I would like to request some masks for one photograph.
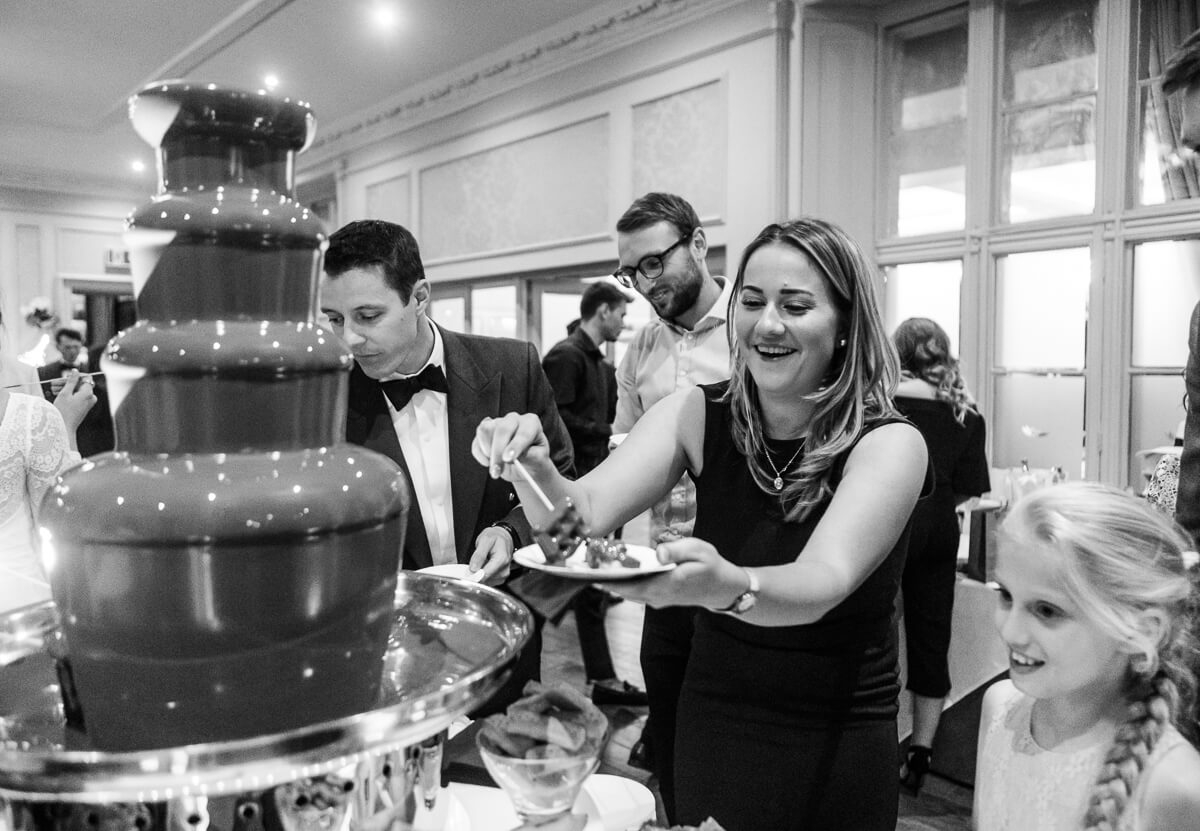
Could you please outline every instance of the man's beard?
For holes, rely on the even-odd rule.
[[[687,273],[685,277],[674,285],[671,291],[662,298],[661,304],[654,300],[650,301],[656,312],[662,319],[673,320],[682,315],[692,308],[698,300],[702,289],[703,281],[699,269],[694,261],[689,261]]]

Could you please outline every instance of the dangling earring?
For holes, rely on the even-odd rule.
[[[838,348],[844,348],[847,344],[847,338],[841,338],[837,343]]]

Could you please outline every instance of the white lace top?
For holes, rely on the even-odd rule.
[[[1031,735],[1031,715],[1034,700],[1018,691],[1009,681],[1002,681],[1003,697],[990,722],[983,726],[979,767],[976,773],[975,825],[979,831],[1065,831],[1082,828],[1093,786],[1111,744],[1108,739],[1103,743],[1071,752],[1059,753],[1042,749]],[[1163,734],[1149,760],[1133,796],[1119,819],[1116,831],[1141,831],[1139,818],[1148,772],[1163,756],[1185,739],[1172,726]]]
[[[80,460],[79,454],[69,449],[67,428],[57,409],[40,396],[11,392],[0,423],[0,611],[45,599],[49,595],[40,561],[35,530],[36,513],[42,498],[60,472]]]

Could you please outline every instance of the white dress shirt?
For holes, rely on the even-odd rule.
[[[388,400],[388,407],[399,443],[411,477],[434,565],[457,563],[454,529],[447,416],[447,394],[422,388],[404,407],[397,411]],[[437,327],[427,322],[434,333],[434,346],[426,366],[436,366],[444,369],[444,345]],[[382,381],[413,377],[397,373]]]
[[[636,334],[617,371],[618,399],[616,416],[613,426],[614,433],[628,432],[644,413],[659,401],[679,389],[726,380],[730,375],[730,353],[727,335],[727,312],[734,280],[715,276],[722,289],[720,295],[703,317],[689,330],[657,316]],[[650,521],[651,544],[690,535],[695,522],[696,502],[695,485],[686,473],[668,495],[652,507]]]

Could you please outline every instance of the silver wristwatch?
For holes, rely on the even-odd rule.
[[[752,609],[756,604],[760,588],[759,581],[754,571],[743,568],[749,582],[749,587],[733,601],[730,606],[716,610],[716,611],[737,616],[743,615]]]

